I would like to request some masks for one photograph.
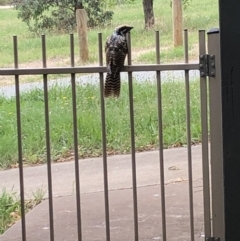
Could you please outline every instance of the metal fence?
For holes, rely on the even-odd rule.
[[[189,70],[200,70],[199,74],[200,78],[201,108],[201,134],[203,179],[204,213],[204,230],[206,240],[211,240],[211,237],[221,237],[221,241],[223,240],[223,211],[222,174],[222,168],[219,161],[222,157],[221,153],[220,88],[219,36],[218,32],[209,33],[208,51],[209,55],[206,52],[206,46],[205,31],[199,31],[199,45],[200,63],[189,63],[188,50],[188,33],[186,29],[184,32],[184,51],[185,61],[181,64],[161,64],[160,57],[160,41],[159,32],[156,30],[156,64],[144,65],[132,65],[131,44],[130,34],[128,37],[128,44],[129,52],[126,66],[124,67],[123,71],[128,73],[131,140],[132,180],[132,184],[134,228],[134,241],[140,240],[139,235],[138,210],[138,193],[135,144],[134,121],[133,82],[133,72],[142,71],[156,71],[156,80],[158,111],[159,160],[160,170],[161,218],[161,226],[159,226],[159,233],[161,233],[161,240],[166,241],[167,237],[164,167],[163,136],[161,84],[161,71],[172,71],[181,70],[185,71],[186,108],[187,155],[188,159],[188,169],[190,228],[189,236],[191,241],[195,241],[194,232],[194,211],[193,192],[192,159],[191,130],[189,80]],[[54,223],[51,162],[50,141],[49,109],[48,96],[48,74],[71,74],[73,123],[75,171],[76,195],[77,221],[78,241],[83,240],[82,235],[81,203],[78,146],[77,125],[76,80],[75,75],[81,73],[99,73],[100,96],[102,131],[102,141],[104,190],[106,240],[111,241],[110,232],[108,172],[106,130],[105,115],[105,108],[103,92],[104,80],[104,72],[106,72],[106,68],[103,64],[102,34],[100,32],[98,36],[99,56],[99,66],[95,67],[75,67],[74,58],[74,36],[70,34],[70,45],[71,67],[51,68],[47,68],[46,45],[45,35],[42,36],[42,68],[18,68],[18,45],[16,36],[13,37],[14,49],[14,69],[0,69],[0,75],[6,75],[15,76],[18,147],[19,172],[20,180],[21,207],[22,241],[26,241],[26,221],[24,207],[24,176],[22,146],[21,114],[19,77],[23,75],[42,75],[44,86],[45,122],[48,189],[50,233],[50,240],[54,241]],[[210,123],[210,133],[211,139],[210,150],[211,156],[209,154],[209,123]],[[211,158],[211,171],[209,160]],[[209,121],[209,110],[210,112],[210,122]],[[210,186],[210,176],[212,181]]]

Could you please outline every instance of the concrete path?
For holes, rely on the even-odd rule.
[[[9,9],[14,7],[11,5],[3,5],[5,6],[0,6],[0,9]]]
[[[190,228],[189,214],[187,152],[187,148],[177,148],[164,151],[166,201],[167,233],[168,241],[190,241]],[[132,241],[134,238],[131,163],[131,154],[108,157],[108,167],[110,208],[111,240]],[[157,151],[137,153],[138,212],[139,232],[139,240],[162,240],[161,233],[161,219],[159,175],[159,155]],[[79,166],[81,181],[81,199],[83,239],[87,241],[98,240],[106,240],[105,233],[104,206],[102,163],[102,158],[79,160],[80,168]],[[67,162],[52,165],[53,177],[54,213],[55,237],[57,241],[77,241],[76,205],[74,191],[75,187],[74,180],[74,162]],[[197,241],[203,240],[202,168],[201,165],[201,145],[192,147],[193,161],[194,211],[195,237]],[[27,224],[27,241],[44,241],[49,239],[48,199],[47,199],[26,215]],[[47,172],[46,165],[41,166],[24,168],[25,184],[25,193],[29,196],[38,188],[47,187]],[[14,186],[14,191],[19,191],[18,184],[18,169],[13,169],[6,171],[0,171],[0,183],[9,190]],[[21,241],[21,223],[19,222],[0,236],[0,241]]]
[[[132,170],[131,155],[117,155],[115,156],[108,157],[108,172],[109,190],[132,188]],[[90,159],[81,159],[79,162],[79,167],[81,187],[81,193],[90,193],[103,191],[103,167],[102,158],[94,158]],[[175,148],[164,150],[165,178],[165,183],[167,184],[178,181],[187,180],[188,178],[187,148]],[[137,181],[138,186],[145,186],[159,184],[160,182],[159,159],[159,151],[136,153]],[[74,161],[69,162],[57,163],[52,165],[53,196],[56,197],[70,195],[74,195],[75,183]],[[24,180],[26,197],[27,196],[31,197],[32,192],[35,192],[38,188],[47,189],[47,165],[40,165],[42,166],[28,167],[24,167]],[[9,169],[11,170],[0,171],[0,186],[4,187],[9,191],[13,190],[19,193],[19,173],[18,169]],[[194,180],[202,178],[201,155],[201,146],[192,146],[193,156],[193,176]],[[172,170],[175,166],[177,170]]]

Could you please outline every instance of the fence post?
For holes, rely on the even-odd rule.
[[[173,37],[174,47],[181,46],[183,45],[183,25],[182,8],[182,0],[172,0],[172,10],[173,28]]]
[[[240,36],[240,29],[236,24],[240,22],[240,16],[239,12],[240,6],[240,1],[232,0],[224,1],[226,0],[219,0],[220,33],[221,49],[222,97],[222,109],[223,114],[222,118],[223,140],[223,151],[224,171],[225,215],[225,240],[240,240],[240,169],[240,46],[239,42]]]
[[[76,11],[76,15],[77,29],[79,41],[79,55],[81,63],[86,63],[89,59],[88,39],[88,36],[87,31],[88,33],[87,26],[88,16],[85,10],[86,9],[77,9]]]
[[[212,237],[220,237],[221,241],[225,240],[224,228],[225,230],[224,221],[224,200],[223,177],[223,156],[222,133],[222,114],[221,91],[221,77],[220,44],[220,38],[219,29],[211,29],[208,33],[208,51],[211,59],[215,56],[215,75],[210,73],[209,82],[209,100],[210,122],[210,137],[211,143],[210,148],[211,170],[212,199]]]

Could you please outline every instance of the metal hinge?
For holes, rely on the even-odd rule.
[[[215,55],[210,55],[206,54],[204,55],[200,55],[199,59],[200,65],[199,64],[200,73],[202,77],[208,77],[206,76],[214,77],[215,75]]]
[[[220,241],[220,238],[218,237],[209,237],[205,238],[205,241]]]

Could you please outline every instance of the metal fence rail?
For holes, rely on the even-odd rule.
[[[20,182],[22,226],[22,240],[26,241],[26,223],[24,208],[24,177],[22,147],[21,114],[19,83],[19,76],[24,75],[42,75],[44,87],[46,146],[48,184],[49,204],[50,240],[54,241],[54,220],[52,186],[51,157],[48,94],[48,74],[71,74],[73,128],[75,171],[76,199],[78,240],[82,241],[82,230],[80,181],[78,147],[78,138],[76,82],[75,74],[84,73],[99,73],[101,118],[102,126],[102,142],[103,164],[105,216],[106,240],[110,241],[110,227],[108,182],[107,143],[106,135],[105,106],[103,93],[104,83],[103,75],[107,68],[103,64],[102,34],[98,33],[99,59],[99,66],[95,67],[75,67],[74,56],[74,37],[72,33],[70,36],[70,51],[71,67],[51,68],[47,68],[47,57],[46,40],[44,34],[42,37],[42,68],[18,69],[18,54],[17,37],[13,36],[14,50],[14,68],[0,69],[0,75],[8,75],[15,76],[17,121],[19,170]],[[156,30],[156,64],[146,65],[132,65],[131,50],[131,42],[130,33],[128,36],[128,47],[129,51],[127,65],[124,67],[123,72],[128,72],[129,94],[130,131],[131,139],[132,180],[134,234],[134,240],[139,241],[138,210],[137,180],[134,121],[133,80],[132,73],[138,71],[152,71],[156,72],[156,80],[158,111],[159,162],[160,170],[159,174],[161,201],[161,232],[161,240],[167,241],[166,205],[165,192],[163,140],[162,101],[161,76],[161,71],[185,70],[186,125],[187,143],[189,198],[189,227],[191,241],[195,241],[194,232],[194,213],[193,190],[191,128],[190,97],[189,70],[199,70],[199,63],[189,63],[188,50],[188,33],[186,29],[184,32],[184,53],[185,59],[184,63],[178,64],[160,64],[160,41],[159,32]],[[207,78],[201,75],[200,79],[202,139],[202,154],[203,176],[204,198],[204,227],[206,236],[210,238],[211,232],[211,226],[209,170],[208,137],[208,107]],[[199,31],[199,51],[201,55],[206,54],[205,37],[205,31]]]
[[[210,193],[209,172],[209,152],[208,147],[209,143],[208,126],[208,104],[207,83],[207,77],[201,75],[200,80],[201,112],[201,117],[202,139],[202,153],[203,183],[203,187],[204,191],[203,194],[204,202],[203,200],[204,206],[204,224],[205,236],[210,238],[211,234],[211,223],[210,202]],[[201,55],[205,55],[206,53],[206,48],[205,31],[200,31],[199,34],[199,54]]]
[[[22,138],[21,119],[21,115],[20,96],[19,76],[15,74],[15,81],[16,101],[16,106],[17,122],[17,126],[18,146],[18,152],[19,172],[20,190],[21,210],[21,214],[22,220],[21,218],[22,226],[22,240],[25,241],[26,239],[26,226],[25,211],[25,207],[24,188],[24,184],[23,165],[22,144]],[[17,70],[18,66],[18,54],[17,41],[17,37],[15,36],[13,37],[14,53],[14,66]]]
[[[103,163],[104,183],[104,193],[105,213],[106,233],[106,241],[110,241],[110,222],[109,207],[109,203],[108,184],[108,176],[107,157],[107,146],[106,131],[105,114],[104,95],[104,82],[103,73],[99,72],[100,84],[100,88],[101,108],[101,112],[102,132],[102,139]],[[103,67],[103,59],[102,40],[102,34],[100,33],[98,34],[99,52],[99,65]]]
[[[77,110],[76,89],[76,82],[75,75],[73,72],[71,75],[72,96],[72,102],[73,122],[73,126],[74,146],[74,151],[75,169],[75,173],[76,193],[76,199],[77,219],[77,227],[78,241],[82,241],[82,236],[81,217],[81,209],[80,188],[80,181],[79,168],[79,164],[78,159],[79,161],[78,150],[78,139],[77,132],[78,128],[77,123]],[[70,36],[70,51],[71,63],[71,67],[74,67],[75,64],[74,59],[74,37],[72,33]]]
[[[23,68],[19,69],[17,68],[1,69],[0,71],[0,75],[33,75],[54,74],[69,74],[76,73],[74,74],[85,73],[102,73],[106,72],[106,67],[102,66],[95,66],[93,67],[66,67],[32,68]],[[187,64],[181,63],[177,64],[163,64],[159,65],[155,64],[143,65],[138,65],[124,66],[122,72],[135,72],[156,71],[165,71],[186,70],[198,70],[199,68],[199,64],[197,63],[189,63]]]
[[[159,146],[159,153],[160,173],[160,182],[161,202],[161,208],[162,216],[161,214],[162,220],[161,219],[162,224],[162,240],[166,240],[167,237],[166,232],[166,215],[165,194],[165,190],[164,165],[163,144],[163,133],[162,112],[162,100],[161,79],[161,73],[160,71],[156,71],[157,82],[157,86],[158,106],[158,126]],[[160,64],[160,41],[159,32],[156,32],[156,60],[157,64]]]
[[[191,240],[194,241],[194,222],[193,203],[193,187],[192,168],[192,159],[191,140],[191,133],[190,106],[190,95],[189,76],[189,70],[185,70],[185,79],[186,99],[186,120],[187,128],[186,126],[187,134],[187,142],[188,162],[188,173],[189,193],[189,201],[190,221],[190,232]],[[189,59],[188,54],[188,33],[186,29],[184,32],[184,49],[185,63],[188,63]]]

